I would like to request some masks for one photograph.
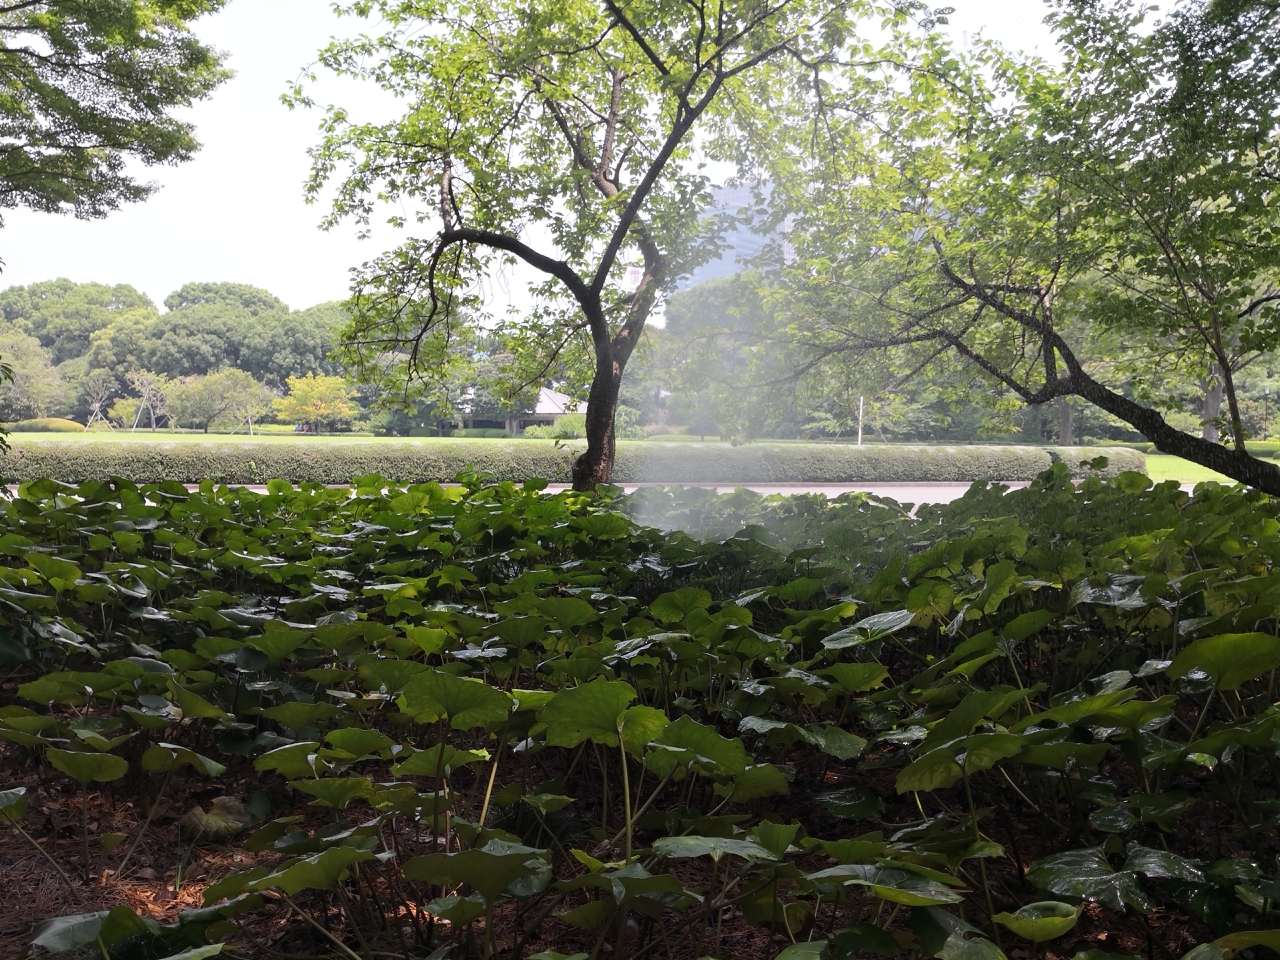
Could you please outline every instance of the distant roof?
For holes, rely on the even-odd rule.
[[[539,396],[533,412],[537,415],[558,415],[570,412],[572,407],[576,407],[577,403],[569,396],[546,387],[542,387],[539,392]]]

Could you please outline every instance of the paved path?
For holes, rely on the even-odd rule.
[[[958,499],[970,488],[970,483],[941,483],[917,482],[888,484],[874,483],[800,483],[682,484],[687,488],[693,487],[713,489],[721,495],[742,487],[763,495],[821,494],[833,498],[849,492],[865,492],[906,504],[931,503],[946,503]],[[663,483],[646,483],[642,484],[620,484],[629,493],[646,486],[671,486]],[[547,489],[554,492],[569,489],[569,484],[551,484]],[[1010,488],[1022,488],[1030,485],[1026,480],[1007,483]]]

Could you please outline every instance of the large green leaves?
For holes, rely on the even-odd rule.
[[[627,707],[636,697],[636,690],[628,683],[597,678],[589,683],[562,690],[541,710],[540,718],[547,726],[547,742],[553,746],[573,747],[587,740],[612,746],[618,745],[623,715]]]
[[[544,851],[499,840],[492,840],[485,847],[451,854],[438,853],[414,858],[404,865],[404,874],[406,878],[427,883],[453,885],[464,883],[469,884],[488,902],[494,902],[509,885],[520,878],[537,872]]]
[[[1039,943],[1064,935],[1076,926],[1082,911],[1080,907],[1056,901],[1044,901],[1023,906],[1013,913],[1004,912],[993,915],[992,920],[1003,925],[1019,936]]]
[[[46,755],[55,768],[71,777],[84,787],[91,782],[106,782],[116,780],[124,776],[128,771],[128,763],[123,759],[110,754],[67,751],[60,749],[49,749]]]
[[[452,728],[461,730],[477,726],[498,724],[505,720],[512,706],[510,698],[503,692],[480,681],[460,678],[440,671],[433,671],[416,676],[407,682],[397,703],[401,710],[414,716],[418,722],[433,722],[439,719],[447,719]]]
[[[1218,635],[1196,641],[1181,651],[1167,669],[1168,675],[1175,678],[1184,676],[1194,670],[1201,670],[1209,675],[1221,690],[1235,690],[1245,683],[1280,667],[1280,638],[1262,632]]]

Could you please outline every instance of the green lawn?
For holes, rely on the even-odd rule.
[[[1225,483],[1235,483],[1231,479],[1202,466],[1175,456],[1148,454],[1146,458],[1147,472],[1151,479],[1156,482],[1168,480],[1176,480],[1181,483],[1196,483],[1213,480]]]
[[[10,444],[19,445],[29,442],[153,442],[176,443],[225,443],[238,444],[252,442],[294,444],[301,443],[345,444],[362,443],[429,444],[439,442],[489,444],[502,441],[484,438],[446,437],[379,437],[368,435],[296,433],[273,434],[177,433],[161,430],[139,430],[135,432],[124,430],[82,432],[17,432],[8,434]],[[531,443],[539,441],[519,441]]]

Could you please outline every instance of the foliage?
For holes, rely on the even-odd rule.
[[[1021,58],[981,41],[966,55],[936,36],[898,35],[896,44],[923,67],[898,86],[887,86],[871,115],[892,121],[868,124],[865,97],[847,95],[837,84],[814,90],[828,111],[812,165],[797,171],[793,144],[812,130],[807,119],[778,105],[779,165],[760,175],[773,178],[777,219],[790,211],[793,261],[776,342],[788,343],[798,368],[825,370],[832,359],[847,366],[887,365],[886,378],[907,380],[926,368],[957,369],[986,380],[994,403],[1040,405],[1078,397],[1137,429],[1166,451],[1277,494],[1280,470],[1245,453],[1248,436],[1234,375],[1280,343],[1280,242],[1276,186],[1280,15],[1272,3],[1181,3],[1157,20],[1143,4],[1056,0],[1049,20],[1061,50],[1062,66]],[[1159,411],[1176,408],[1190,381],[1215,394],[1195,420],[1170,423]],[[1217,443],[1218,424],[1234,450]]]
[[[717,954],[727,911],[794,943],[781,957],[843,956],[868,945],[883,954],[1001,959],[1003,938],[1089,947],[1147,943],[1200,960],[1275,942],[1275,740],[1280,720],[1269,685],[1280,659],[1273,568],[1280,551],[1280,504],[1254,492],[1205,484],[1193,495],[1132,473],[1075,484],[1061,464],[1021,491],[976,485],[962,501],[907,513],[875,498],[701,498],[706,513],[769,525],[783,550],[764,544],[760,525],[709,542],[638,526],[606,501],[463,476],[461,486],[394,487],[371,475],[347,490],[271,482],[265,495],[213,486],[26,483],[0,513],[7,553],[0,654],[28,676],[0,709],[5,756],[47,762],[87,790],[142,791],[180,770],[215,781],[290,784],[293,799],[237,846],[247,865],[212,879],[201,910],[166,929],[123,908],[47,921],[34,938],[55,951],[131,937],[190,948],[240,935],[224,918],[263,907],[266,892],[381,956],[414,957],[440,939],[480,955],[515,954],[549,928],[562,946],[589,952],[635,921],[658,957]],[[0,816],[18,826],[28,808],[20,787],[0,793]],[[397,938],[368,906],[406,924]]]
[[[150,166],[185,161],[199,148],[190,123],[174,116],[174,112],[208,96],[231,73],[221,67],[222,56],[190,34],[190,22],[221,7],[223,0],[134,0],[124,3],[87,3],[76,0],[41,0],[8,5],[5,10],[5,49],[0,58],[0,114],[5,148],[0,153],[0,207],[25,207],[86,218],[102,216],[126,202],[142,200],[153,192],[156,185],[139,181],[128,163]]]
[[[260,483],[275,476],[297,482],[347,483],[364,474],[378,473],[401,482],[446,481],[460,471],[475,468],[505,480],[522,481],[539,477],[563,483],[580,444],[525,439],[483,442],[437,439],[426,442],[378,440],[238,442],[225,438],[213,443],[169,437],[155,440],[79,440],[75,443],[18,439],[5,465],[7,476],[25,481],[51,476],[73,483],[104,476],[119,476],[142,482],[213,480],[226,483]],[[968,482],[975,477],[985,480],[1029,480],[1051,465],[1054,456],[1044,449],[1029,447],[918,447],[887,445],[857,447],[850,444],[754,444],[741,447],[683,442],[620,442],[616,476],[620,482],[700,483],[853,483]],[[1103,453],[1112,459],[1107,474],[1123,469],[1144,470],[1144,456],[1132,451],[1090,447],[1058,455],[1079,474],[1091,473],[1079,465]],[[129,427],[140,412],[133,401],[117,401],[128,415],[123,425]]]
[[[6,425],[7,429],[12,432],[55,432],[82,433],[85,429],[84,425],[68,419],[53,417],[46,417],[14,422]]]
[[[204,376],[189,377],[169,386],[166,396],[166,411],[174,424],[184,428],[198,428],[207,433],[210,427],[216,423],[248,426],[251,433],[253,421],[272,411],[273,395],[248,373],[237,369],[228,369]]]
[[[351,420],[359,410],[351,401],[354,391],[349,382],[343,377],[308,374],[304,377],[288,377],[287,382],[288,395],[273,400],[273,407],[278,418],[287,421],[308,424],[314,428],[333,427],[341,422]]]
[[[575,484],[585,490],[610,479],[615,448],[614,416],[623,372],[659,299],[684,275],[719,251],[722,218],[703,216],[711,185],[699,162],[700,147],[715,131],[727,136],[753,128],[752,87],[807,82],[815,64],[877,57],[856,35],[859,15],[906,18],[908,9],[816,0],[763,9],[752,3],[567,4],[554,0],[467,4],[376,0],[338,8],[378,25],[357,39],[334,41],[319,58],[333,74],[375,83],[408,108],[387,122],[359,122],[345,107],[329,106],[313,156],[309,194],[316,199],[336,185],[330,224],[347,217],[367,225],[377,203],[402,204],[397,226],[423,225],[423,232],[357,269],[342,358],[360,380],[445,381],[456,358],[451,345],[484,315],[475,279],[515,261],[546,276],[534,289],[536,307],[504,326],[513,355],[509,379],[516,387],[542,381],[557,364],[570,369],[575,384],[589,381],[587,447],[578,463]],[[290,96],[294,104],[313,106],[304,82]],[[525,242],[532,226],[542,241]]]
[[[0,355],[12,369],[12,376],[0,382],[0,421],[23,420],[44,417],[52,413],[70,412],[66,406],[65,386],[59,370],[53,365],[50,352],[36,339],[5,323],[0,329]]]

